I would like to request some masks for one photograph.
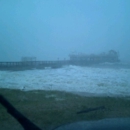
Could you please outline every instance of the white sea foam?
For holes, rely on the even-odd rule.
[[[130,69],[126,68],[109,68],[87,67],[69,66],[65,66],[65,67],[57,69],[50,69],[50,68],[42,70],[36,70],[16,71],[11,71],[13,72],[7,71],[0,71],[0,87],[3,88],[19,89],[24,90],[56,90],[72,92],[83,92],[102,95],[114,95],[129,96],[130,94],[130,79],[129,81],[130,75]]]

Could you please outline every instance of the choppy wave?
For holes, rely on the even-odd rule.
[[[36,70],[16,71],[11,71],[13,72],[5,71],[0,71],[0,87],[3,88],[9,88],[25,90],[58,90],[72,92],[84,92],[89,93],[109,96],[112,95],[116,95],[129,96],[130,94],[130,79],[129,81],[130,75],[130,69],[121,67],[120,68],[116,67],[110,67],[103,69],[105,68],[99,67],[85,67],[73,66],[69,65],[71,66],[64,66],[63,68],[55,69],[48,68],[43,70]]]
[[[109,68],[125,68],[123,69],[127,68],[125,69],[130,69],[130,63],[125,62],[127,63],[123,62],[114,62],[116,63],[104,62],[106,63],[101,63],[97,65],[94,65],[95,67],[98,66],[96,67]]]

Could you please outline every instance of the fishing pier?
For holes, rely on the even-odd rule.
[[[44,69],[48,67],[49,68],[59,68],[65,65],[68,65],[69,64],[69,60],[63,60],[61,61],[27,61],[21,62],[23,61],[15,62],[0,62],[0,70],[20,70],[35,69]]]
[[[95,64],[97,64],[105,62],[109,62],[111,63],[118,62],[120,61],[118,55],[117,51],[111,50],[107,53],[102,53],[98,55],[92,54],[89,55],[85,54],[73,54],[69,55],[69,60],[58,60],[60,59],[53,61],[38,61],[37,62],[36,57],[23,57],[22,56],[21,61],[17,62],[0,62],[0,70],[19,70],[36,69],[44,69],[48,67],[51,68],[61,68],[62,66],[69,65],[70,65],[87,66]]]

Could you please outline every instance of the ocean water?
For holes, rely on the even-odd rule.
[[[69,65],[71,66],[65,66],[61,68],[55,69],[48,68],[41,70],[33,69],[35,70],[15,71],[0,71],[0,88],[19,89],[24,91],[33,90],[55,90],[71,92],[88,94],[110,96],[130,96],[130,66],[125,64],[115,64],[105,63],[96,66],[82,67]]]

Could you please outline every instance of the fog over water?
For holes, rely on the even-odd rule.
[[[0,23],[0,61],[19,61],[22,56],[36,56],[38,60],[54,60],[68,58],[68,56],[71,52],[88,53],[86,54],[106,52],[112,49],[116,50],[120,53],[120,57],[122,61],[130,61],[130,55],[129,51],[130,45],[130,7],[129,9],[130,1],[128,0],[79,0],[17,0],[0,0],[0,16],[1,14]]]

